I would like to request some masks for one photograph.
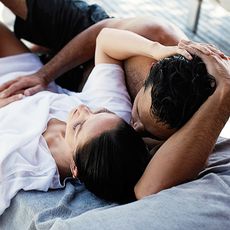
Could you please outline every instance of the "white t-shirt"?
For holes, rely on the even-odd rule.
[[[53,83],[49,85],[49,91],[44,91],[37,94],[12,103],[0,109],[0,208],[0,216],[10,204],[10,200],[14,197],[19,190],[37,190],[46,191],[50,188],[59,188],[63,186],[60,183],[59,176],[55,162],[42,135],[46,128],[48,122],[52,117],[62,121],[66,121],[69,111],[81,104],[85,104],[92,109],[100,107],[104,107],[113,112],[129,123],[131,115],[131,104],[125,83],[123,70],[119,65],[107,64],[99,64],[93,70],[88,79],[81,93],[75,93],[62,88]],[[27,75],[37,71],[42,65],[38,58],[34,54],[27,53],[10,57],[0,58],[0,84],[20,76]]]

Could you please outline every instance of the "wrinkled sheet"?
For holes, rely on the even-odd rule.
[[[174,230],[189,229],[230,230],[230,139],[219,139],[219,143],[215,147],[214,152],[210,157],[208,167],[200,173],[199,178],[193,181],[162,191],[159,193],[145,198],[139,201],[124,205],[119,205],[106,202],[98,198],[86,190],[83,185],[78,182],[67,181],[65,189],[55,190],[44,192],[33,191],[27,192],[21,191],[13,200],[11,205],[0,218],[0,230],[27,229],[93,229],[114,229],[124,230],[141,229]]]

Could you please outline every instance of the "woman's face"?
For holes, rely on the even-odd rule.
[[[102,133],[109,130],[113,129],[119,124],[120,120],[118,116],[111,112],[103,108],[93,111],[91,111],[88,107],[84,105],[80,105],[69,113],[66,129],[65,139],[67,143],[70,147],[74,154],[77,148],[82,146],[91,139],[92,139],[98,136]]]

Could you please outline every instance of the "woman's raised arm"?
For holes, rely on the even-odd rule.
[[[118,64],[122,61],[131,57],[136,56],[144,56],[152,58],[156,60],[159,60],[166,57],[177,54],[180,54],[184,56],[189,59],[193,57],[184,49],[182,49],[177,46],[165,46],[157,42],[152,41],[141,36],[135,33],[125,30],[114,29],[108,28],[104,28],[99,34],[97,38],[96,47],[95,60],[95,64],[104,63],[114,63]]]

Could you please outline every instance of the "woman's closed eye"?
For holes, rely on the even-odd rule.
[[[95,109],[94,114],[103,113],[114,113],[105,108],[101,108],[96,110]]]
[[[77,127],[79,127],[84,123],[82,122],[76,122],[73,126],[73,130],[75,131]]]

